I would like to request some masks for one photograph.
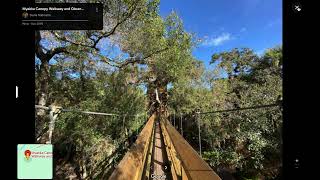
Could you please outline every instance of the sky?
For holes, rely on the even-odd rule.
[[[198,59],[204,61],[205,65],[210,68],[209,64],[212,54],[230,50],[234,48],[248,47],[254,50],[260,56],[266,49],[271,48],[277,45],[282,45],[282,0],[160,0],[160,14],[163,18],[170,14],[170,12],[175,11],[183,21],[186,31],[197,34],[195,35],[203,41],[193,50],[193,55]]]

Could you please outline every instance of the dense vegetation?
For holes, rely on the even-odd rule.
[[[282,88],[282,47],[276,47],[266,51],[262,58],[255,55],[252,50],[246,48],[242,49],[236,49],[218,54],[212,55],[212,63],[219,61],[217,67],[213,70],[216,72],[205,72],[202,77],[196,80],[174,84],[171,90],[170,107],[173,107],[172,112],[176,112],[178,123],[180,118],[180,112],[184,112],[184,134],[186,139],[194,145],[195,149],[198,149],[198,132],[194,127],[198,126],[195,116],[189,115],[199,108],[201,112],[211,112],[217,110],[222,110],[235,109],[247,107],[253,107],[261,105],[274,104],[281,102]],[[227,171],[236,173],[240,177],[266,177],[270,179],[275,178],[279,175],[281,166],[281,137],[282,119],[281,106],[279,106],[265,108],[207,114],[201,114],[199,118],[201,123],[202,135],[201,139],[202,145],[203,158],[207,160],[211,166],[216,168],[219,171]],[[220,74],[224,74],[222,78]]]
[[[261,57],[248,48],[237,49],[212,55],[212,63],[216,64],[214,70],[208,70],[201,61],[192,56],[192,49],[198,44],[196,37],[185,31],[181,19],[173,12],[164,19],[159,16],[159,0],[125,0],[95,1],[83,1],[86,2],[104,2],[104,29],[100,31],[36,31],[36,40],[35,70],[36,78],[36,104],[44,106],[61,107],[65,109],[112,113],[118,115],[114,116],[90,115],[76,112],[61,112],[56,120],[52,138],[49,139],[50,130],[49,125],[51,121],[46,110],[36,109],[36,142],[45,142],[49,140],[55,145],[55,154],[57,162],[57,177],[74,177],[78,179],[104,179],[112,170],[112,165],[118,162],[133,141],[149,115],[157,110],[160,106],[170,113],[182,114],[184,121],[184,136],[194,148],[198,149],[197,129],[193,128],[196,121],[194,112],[198,109],[202,112],[245,107],[276,103],[281,99],[282,89],[282,47],[269,48]],[[218,172],[224,170],[234,173],[238,179],[263,177],[274,180],[279,174],[281,166],[281,136],[282,116],[280,107],[273,107],[260,109],[200,115],[203,150],[203,158]],[[58,1],[40,1],[44,2],[60,2]]]

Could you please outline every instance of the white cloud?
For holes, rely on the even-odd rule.
[[[205,35],[202,45],[207,46],[217,46],[221,45],[226,42],[230,40],[231,40],[231,34],[229,33],[222,33],[222,34],[216,37],[211,37],[210,39],[207,35],[206,37]]]

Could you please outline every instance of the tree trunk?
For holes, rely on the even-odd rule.
[[[48,96],[49,86],[49,64],[47,60],[45,59],[40,59],[41,61],[39,79],[39,86],[40,91],[38,99],[38,105],[45,106],[47,105]],[[37,109],[36,112],[36,137],[37,137],[36,141],[39,142],[46,142],[47,140],[48,139],[43,139],[43,137],[47,137],[45,135],[47,131],[43,131],[48,128],[45,127],[46,117],[45,119],[47,111],[43,109]]]
[[[79,99],[82,100],[84,98],[86,89],[85,82],[86,78],[85,80],[85,69],[84,60],[80,60],[80,65],[79,69],[80,75],[80,83],[81,91]]]
[[[42,38],[41,35],[40,31],[35,31],[35,53],[41,62],[41,64],[39,70],[39,87],[36,87],[40,90],[38,99],[37,100],[38,105],[45,106],[46,106],[48,102],[49,81],[50,77],[49,68],[49,62],[52,57],[57,54],[63,53],[67,53],[66,47],[57,47],[52,49],[45,52],[44,53],[43,48],[40,42]],[[37,109],[36,114],[36,135],[37,139],[35,140],[38,142],[42,142],[42,138],[43,134],[42,133],[45,128],[45,117],[46,113],[45,110],[41,109]]]
[[[49,128],[48,132],[49,136],[48,134],[48,139],[47,143],[53,144],[52,143],[52,137],[54,130],[56,118],[57,118],[60,111],[60,108],[55,106],[51,106],[50,117]]]
[[[38,105],[45,106],[47,103],[48,94],[49,84],[49,62],[46,60],[41,60],[40,70],[40,74],[39,78],[40,84],[39,90],[40,88],[40,96],[38,100]],[[42,116],[46,115],[45,114],[45,110],[41,109],[39,109],[37,113],[37,115]]]
[[[163,117],[167,118],[166,116],[168,115],[167,110],[167,100],[168,96],[167,89],[167,84],[169,84],[165,81],[161,81],[157,79],[155,81],[151,82],[149,82],[148,87],[148,94],[149,104],[150,114],[152,114],[156,112],[159,113],[161,113],[161,117]]]

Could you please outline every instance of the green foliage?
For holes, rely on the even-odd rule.
[[[55,150],[58,155],[59,165],[70,163],[76,170],[77,176],[86,176],[82,169],[87,169],[90,178],[94,179],[105,173],[107,165],[102,165],[104,161],[109,162],[106,158],[112,158],[115,162],[124,153],[127,139],[130,135],[138,132],[146,119],[144,115],[149,107],[143,85],[149,85],[150,76],[155,77],[164,86],[171,83],[181,82],[194,75],[200,76],[196,69],[201,64],[192,57],[191,50],[193,44],[192,36],[184,30],[181,20],[174,12],[163,20],[159,14],[159,0],[135,0],[131,1],[125,0],[102,1],[104,9],[104,29],[100,31],[41,31],[41,37],[40,48],[52,50],[63,47],[66,52],[57,54],[52,58],[48,60],[48,74],[45,78],[38,76],[46,70],[41,66],[44,60],[36,61],[36,95],[38,100],[45,93],[44,100],[45,106],[54,105],[63,107],[63,109],[113,113],[120,116],[107,116],[91,115],[75,112],[62,112],[56,121],[52,142],[56,146]],[[38,129],[46,129],[49,123],[47,119]],[[121,153],[109,157],[114,151],[120,149]],[[95,41],[101,36],[102,38],[97,45]],[[101,171],[93,174],[92,171]],[[82,180],[86,177],[77,177]],[[99,2],[94,0],[86,2]]]
[[[148,97],[145,87],[151,88],[168,88],[168,107],[171,112],[175,112],[177,116],[182,112],[187,120],[184,125],[185,138],[198,150],[195,110],[199,109],[202,112],[253,106],[277,102],[282,94],[282,47],[270,48],[261,58],[248,48],[234,49],[228,52],[224,52],[212,55],[211,63],[217,64],[215,70],[207,70],[202,62],[194,58],[192,54],[192,48],[196,45],[195,36],[185,31],[182,21],[174,11],[164,19],[159,15],[159,6],[160,0],[120,0],[103,1],[104,8],[105,28],[101,31],[42,31],[42,47],[49,49],[54,49],[58,47],[65,47],[68,53],[55,55],[49,62],[49,77],[40,79],[41,62],[36,60],[36,98],[41,97],[43,84],[48,84],[47,105],[53,104],[68,109],[121,114],[117,116],[106,116],[90,115],[72,112],[63,112],[58,117],[53,135],[53,142],[56,146],[55,150],[65,162],[70,163],[75,167],[86,168],[91,179],[106,179],[102,176],[110,166],[103,164],[112,158],[116,161],[120,160],[125,151],[128,137],[140,130],[146,118],[145,113],[152,98]],[[203,149],[203,157],[213,168],[224,167],[233,170],[237,170],[241,177],[254,179],[261,175],[270,178],[274,178],[278,175],[281,164],[280,151],[282,144],[281,138],[282,116],[280,107],[271,108],[200,115],[201,125],[201,134]],[[93,43],[96,38],[105,35],[97,46],[93,48]],[[46,129],[49,124],[46,120],[41,128]],[[114,150],[121,152],[110,157]],[[99,2],[94,0],[86,2]]]
[[[258,56],[254,54],[252,50],[248,48],[244,48],[240,49],[236,48],[228,52],[224,52],[217,54],[212,55],[212,59],[210,63],[214,63],[220,60],[221,62],[218,66],[219,68],[223,68],[228,74],[229,76],[236,75],[240,73],[241,74],[248,72],[252,66],[258,58]]]
[[[217,110],[230,109],[276,103],[282,94],[282,51],[281,47],[276,47],[268,50],[261,58],[254,54],[252,50],[246,48],[242,49],[235,49],[228,52],[224,52],[212,55],[212,63],[217,63],[216,69],[212,72],[225,72],[229,75],[226,77],[217,77],[217,73],[209,76],[204,72],[203,78],[195,79],[187,79],[182,83],[176,83],[171,90],[171,98],[169,104],[173,111],[193,112],[198,108],[203,112],[209,112]],[[201,123],[201,132],[203,148],[203,158],[213,167],[224,167],[235,171],[236,169],[246,177],[254,177],[261,175],[270,178],[274,178],[279,174],[281,165],[280,151],[282,144],[281,138],[282,114],[280,107],[272,107],[260,109],[211,114],[200,115]],[[185,138],[197,148],[197,142],[194,138],[196,134],[194,127],[196,122],[194,118],[188,116],[188,122],[185,126],[185,130],[188,134]]]
[[[138,130],[145,120],[145,116],[140,116],[136,117],[131,115],[142,115],[145,111],[145,107],[146,99],[141,89],[137,87],[126,85],[126,78],[129,72],[123,71],[110,73],[97,71],[97,76],[92,77],[86,76],[81,81],[79,78],[69,79],[69,76],[63,80],[53,78],[50,86],[53,90],[54,94],[50,97],[56,100],[59,105],[65,108],[77,110],[112,113],[121,114],[121,116],[108,116],[88,115],[80,113],[70,112],[64,112],[60,114],[57,120],[53,138],[53,144],[57,144],[57,151],[60,151],[62,157],[67,157],[67,153],[72,153],[76,162],[81,161],[82,153],[86,155],[87,170],[94,171],[105,158],[110,156],[113,151],[119,146],[117,142],[121,142],[127,139],[129,135]],[[70,146],[75,148],[75,152],[64,152],[64,148]],[[85,92],[80,90],[84,82]],[[74,99],[64,97],[75,97]],[[64,84],[64,88],[60,85]]]

